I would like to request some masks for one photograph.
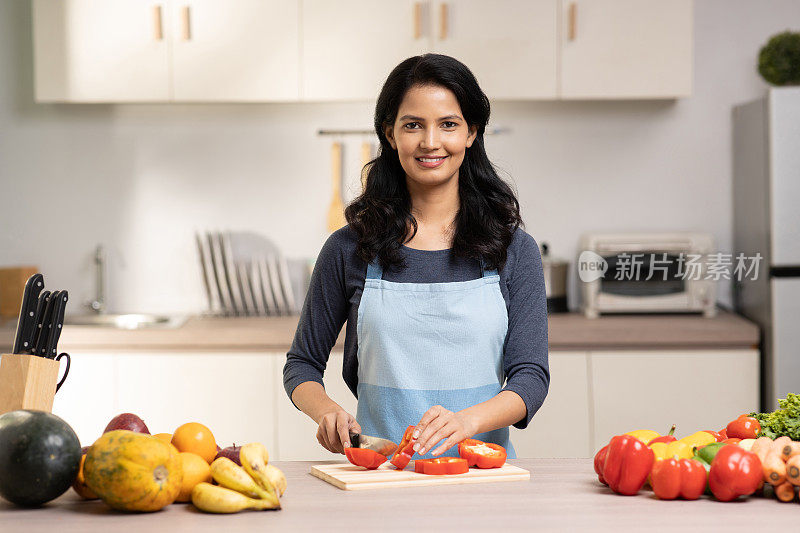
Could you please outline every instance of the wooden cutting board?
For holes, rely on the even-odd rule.
[[[343,490],[357,490],[421,486],[475,483],[530,480],[530,471],[506,463],[502,468],[484,469],[471,468],[466,474],[434,476],[414,473],[412,462],[406,470],[399,471],[387,463],[375,470],[369,470],[347,463],[312,465],[310,473],[315,476]]]

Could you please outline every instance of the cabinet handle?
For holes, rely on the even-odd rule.
[[[183,6],[181,10],[182,32],[182,41],[189,41],[191,38],[190,13],[190,6]]]
[[[153,25],[153,34],[154,40],[159,41],[163,40],[162,8],[160,5],[157,5],[152,7]]]
[[[446,3],[442,3],[440,7],[440,40],[444,40],[447,38],[448,28],[448,6]]]
[[[414,39],[419,39],[421,35],[422,15],[422,2],[415,2],[414,7],[413,17],[414,23]]]
[[[577,3],[571,3],[569,7],[569,12],[568,16],[569,20],[568,37],[568,41],[574,41],[576,38],[576,32],[577,10]]]

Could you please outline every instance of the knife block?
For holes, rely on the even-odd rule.
[[[0,414],[21,409],[43,410],[47,412],[51,411],[57,386],[60,361],[27,354],[1,354],[0,359]]]

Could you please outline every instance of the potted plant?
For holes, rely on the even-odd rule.
[[[785,31],[771,37],[761,49],[759,54],[758,71],[766,82],[777,86],[800,85],[800,32]]]

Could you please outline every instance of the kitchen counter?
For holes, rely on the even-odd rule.
[[[572,531],[579,528],[600,531],[757,531],[761,530],[792,531],[796,527],[797,503],[782,504],[773,498],[753,497],[732,503],[722,503],[704,496],[695,501],[659,501],[648,490],[630,497],[616,495],[598,482],[590,459],[529,459],[510,462],[531,471],[530,481],[415,487],[353,491],[342,491],[310,475],[311,462],[275,462],[287,475],[288,486],[281,511],[247,511],[231,515],[212,515],[201,513],[188,504],[174,504],[157,513],[129,514],[113,511],[100,501],[82,501],[72,490],[41,509],[20,509],[0,500],[0,531],[79,533],[90,531],[117,531],[123,528],[151,533],[186,531],[194,532],[285,531],[384,531],[388,530],[417,531],[449,530],[470,531],[532,530]]]
[[[720,310],[717,317],[707,319],[697,315],[633,315],[605,316],[590,320],[578,313],[551,314],[548,320],[550,350],[656,349],[749,348],[758,346],[760,333],[757,325],[735,314]],[[287,351],[291,345],[299,317],[253,317],[231,318],[201,317],[189,317],[182,326],[173,329],[163,328],[144,328],[136,330],[124,330],[105,327],[65,325],[58,347],[66,351],[78,351],[82,349],[144,350]],[[16,326],[16,320],[6,320],[0,327],[0,351],[5,352],[11,349]],[[344,327],[335,345],[340,351],[344,346]]]

